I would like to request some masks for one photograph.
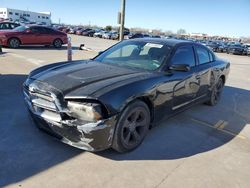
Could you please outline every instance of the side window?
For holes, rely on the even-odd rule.
[[[181,46],[183,47],[179,47],[176,51],[173,57],[172,56],[171,64],[186,64],[190,66],[190,67],[194,67],[195,65],[195,58],[193,48],[192,46]]]
[[[47,28],[41,28],[43,29],[43,33],[52,33],[53,31],[51,29]]]
[[[39,27],[34,27],[30,28],[31,31],[35,33],[40,33],[41,31],[40,32]]]
[[[210,58],[208,50],[207,50],[204,48],[197,46],[196,49],[199,61],[199,64],[203,64],[208,63],[210,62]]]
[[[32,32],[37,33],[44,33],[47,32],[43,29],[45,28],[40,27],[33,27],[31,28]]]
[[[210,62],[213,62],[214,61],[214,57],[212,53],[210,52],[209,51]]]
[[[16,26],[16,24],[9,24],[10,28],[10,29],[14,29]]]

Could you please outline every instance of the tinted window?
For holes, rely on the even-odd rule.
[[[44,27],[43,30],[43,32],[48,33],[53,33],[55,31],[52,29]]]
[[[35,33],[43,33],[44,32],[43,28],[39,27],[31,27],[30,30]]]
[[[209,52],[210,62],[214,61],[214,57],[211,52]]]
[[[193,47],[191,46],[181,46],[183,47],[179,47],[176,51],[173,57],[172,58],[171,63],[174,64],[186,64],[190,66],[191,67],[195,66],[195,58],[193,50]]]
[[[0,29],[8,29],[6,24],[2,23],[4,24],[0,24]]]
[[[210,62],[210,59],[208,50],[202,47],[197,46],[196,49],[199,61],[199,64],[204,64]]]

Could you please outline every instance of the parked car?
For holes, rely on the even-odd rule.
[[[219,51],[219,46],[220,46],[218,42],[210,41],[208,42],[207,42],[206,46],[210,48],[212,51],[217,52]]]
[[[76,30],[76,28],[70,28],[69,32],[67,33],[70,34],[75,34]]]
[[[152,36],[148,34],[143,34],[144,39],[145,38],[150,37]],[[137,38],[139,38],[138,36]]]
[[[128,39],[142,38],[144,38],[144,35],[141,33],[136,33],[134,34],[128,35]]]
[[[244,49],[242,55],[248,55],[248,50],[250,49],[250,45],[246,44],[244,44],[242,45]]]
[[[104,33],[107,31],[104,30],[95,30],[97,31],[93,34],[93,38],[94,37],[102,38]]]
[[[243,55],[244,51],[244,47],[243,46],[239,44],[234,44],[236,45],[232,45],[228,46],[227,53],[232,54],[239,55]]]
[[[161,36],[159,35],[153,35],[150,37],[155,38],[161,38]]]
[[[82,32],[86,29],[82,28],[80,30],[79,28],[76,32],[76,35],[82,35]]]
[[[64,29],[63,27],[62,32],[67,33],[70,31],[70,28],[68,27],[65,28]]]
[[[95,30],[89,28],[87,29],[86,29],[82,31],[82,35],[85,36],[93,37],[93,36],[95,32]]]
[[[247,53],[248,57],[250,54],[250,48],[248,48]]]
[[[114,40],[118,40],[119,38],[119,33],[117,32],[112,32],[111,35],[110,39]]]
[[[69,34],[77,34],[77,31],[82,30],[84,29],[81,27],[74,27],[76,28],[72,28],[69,32]]]
[[[15,28],[19,26],[20,26],[20,24],[11,22],[0,22],[0,30],[10,30]]]
[[[0,45],[7,46],[11,48],[17,48],[21,45],[52,45],[56,48],[61,48],[62,45],[67,43],[67,34],[64,33],[47,27],[34,25],[32,26],[19,26],[12,30],[8,30],[0,31]]]
[[[112,33],[113,32],[107,32],[109,31],[105,32],[104,32],[102,36],[102,38],[107,39],[111,39]]]
[[[228,47],[227,43],[223,42],[220,42],[219,45],[217,52],[227,52]]]
[[[223,88],[229,72],[230,64],[217,58],[211,50],[204,46],[196,43],[170,39],[146,39],[125,40],[115,45],[91,60],[55,63],[41,67],[31,72],[23,87],[25,99],[28,108],[35,122],[40,129],[44,130],[67,144],[84,150],[95,151],[103,150],[111,147],[120,153],[132,150],[140,145],[148,132],[150,126],[154,126],[163,118],[169,117],[197,103],[206,103],[213,106],[219,102]]]

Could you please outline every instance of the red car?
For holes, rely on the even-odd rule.
[[[64,43],[65,45],[68,41],[67,36],[68,35],[64,33],[47,27],[41,26],[31,25],[33,26],[19,26],[12,30],[4,30],[0,31],[0,45],[5,46],[7,46],[11,48],[17,48],[21,45],[52,45],[56,48],[61,48]]]

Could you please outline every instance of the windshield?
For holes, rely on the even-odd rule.
[[[124,41],[112,47],[108,50],[96,57],[94,60],[101,62],[115,65],[141,69],[148,70],[155,70],[160,67],[167,58],[170,53],[171,49],[169,46],[159,43],[153,42],[137,41],[133,41],[127,40],[129,41]]]
[[[19,26],[15,28],[14,27],[13,31],[20,31],[20,32],[24,31],[29,27],[25,26]]]

